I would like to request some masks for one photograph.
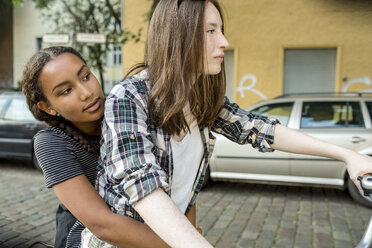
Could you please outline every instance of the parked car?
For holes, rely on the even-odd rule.
[[[211,180],[221,180],[293,185],[307,185],[338,188],[347,188],[352,198],[365,206],[372,207],[372,203],[361,196],[355,185],[349,179],[345,164],[335,160],[314,156],[294,154],[277,151],[270,153],[260,153],[249,145],[239,145],[229,140],[221,135],[215,134],[216,138],[215,149],[212,155],[209,171]],[[326,95],[296,95],[276,98],[271,100],[265,100],[246,109],[255,114],[279,119],[281,124],[291,128],[334,144],[345,147],[362,154],[372,156],[372,126],[371,122],[372,112],[372,96],[351,93],[344,95],[340,94]]]
[[[24,95],[20,92],[2,92],[0,95],[0,158],[15,159],[25,161],[33,165],[40,170],[36,159],[33,152],[33,137],[38,131],[46,126],[46,124],[35,119],[28,108]]]

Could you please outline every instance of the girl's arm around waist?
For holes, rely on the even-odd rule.
[[[152,229],[168,244],[172,247],[178,248],[187,247],[192,247],[196,248],[203,247],[212,247],[208,242],[197,230],[186,217],[178,208],[167,194],[166,194],[160,187],[134,204],[135,209]]]
[[[119,215],[112,212],[94,188],[89,182],[85,175],[81,175],[52,186],[57,196],[60,200],[78,220],[84,224],[90,231],[100,239],[110,243],[110,244],[121,247],[170,247],[158,237],[148,226],[129,217]]]

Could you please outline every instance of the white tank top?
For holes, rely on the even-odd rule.
[[[177,141],[171,137],[171,143],[173,158],[173,175],[171,189],[171,198],[182,212],[185,213],[187,207],[190,200],[192,188],[200,165],[203,153],[203,146],[202,142],[199,128],[197,124],[196,120],[190,124],[190,130],[181,141]]]

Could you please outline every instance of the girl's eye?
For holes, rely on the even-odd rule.
[[[207,33],[213,34],[215,31],[214,29],[209,29],[211,30],[207,30]]]
[[[86,74],[83,76],[83,81],[88,81],[90,77],[90,72]]]
[[[72,88],[68,88],[64,90],[59,94],[62,95],[66,95],[70,93],[71,89]]]

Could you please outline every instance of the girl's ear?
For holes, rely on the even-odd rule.
[[[38,108],[43,111],[49,114],[54,116],[57,115],[57,111],[56,111],[52,108],[51,107],[49,104],[43,101],[39,101],[37,104]]]

